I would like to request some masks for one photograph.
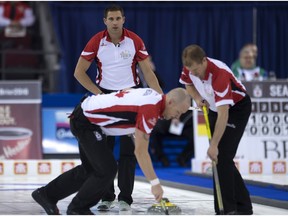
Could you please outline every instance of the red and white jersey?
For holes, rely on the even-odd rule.
[[[105,134],[112,136],[125,135],[134,133],[136,128],[147,134],[150,134],[157,121],[162,115],[165,108],[165,96],[158,93],[152,89],[148,88],[141,88],[135,89],[124,90],[108,94],[100,95],[95,96],[95,95],[89,97],[84,100],[81,105],[84,114],[88,119],[92,123],[100,126]]]
[[[91,62],[95,60],[97,65],[98,71],[96,79],[96,83],[101,87],[110,90],[121,90],[127,88],[133,87],[139,84],[140,80],[136,72],[136,63],[145,59],[149,56],[144,44],[142,40],[139,36],[132,32],[124,28],[121,40],[116,46],[113,44],[107,30],[102,31],[93,36],[87,44],[80,56]]]
[[[204,79],[202,80],[195,76],[188,70],[184,66],[180,78],[179,82],[186,85],[190,85],[193,84],[202,97],[210,104],[210,110],[217,112],[217,107],[223,105],[230,105],[232,106],[244,98],[246,94],[246,90],[243,84],[235,77],[233,73],[228,66],[224,63],[218,60],[207,57],[207,67]]]

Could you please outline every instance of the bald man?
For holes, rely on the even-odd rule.
[[[103,95],[96,95],[90,96],[83,100],[74,110],[70,117],[70,127],[73,134],[78,139],[80,156],[82,164],[62,174],[43,187],[36,190],[32,193],[32,197],[43,207],[47,214],[60,214],[56,205],[58,201],[76,192],[77,193],[69,205],[66,214],[93,214],[89,208],[97,204],[113,182],[117,172],[117,163],[111,151],[106,144],[106,136],[118,136],[132,134],[135,136],[135,155],[140,166],[144,174],[151,184],[151,191],[158,203],[162,198],[163,194],[163,190],[155,172],[148,152],[149,138],[150,134],[158,119],[163,118],[168,119],[175,118],[177,119],[188,110],[191,104],[191,98],[184,88],[177,88],[172,90],[165,95],[161,94],[150,88],[143,88],[139,89],[129,89]]]

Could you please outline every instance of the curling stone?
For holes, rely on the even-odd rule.
[[[147,213],[147,214],[152,215],[163,215],[167,214],[167,212],[165,212],[166,208],[168,211],[169,216],[170,215],[180,215],[181,213],[181,209],[180,207],[176,205],[171,203],[167,198],[164,198],[161,200],[165,202],[165,209],[162,207],[160,203],[153,204],[152,206],[148,208]]]

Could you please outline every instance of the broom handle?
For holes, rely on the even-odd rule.
[[[224,215],[224,210],[222,198],[220,185],[219,180],[219,179],[216,162],[213,159],[212,163],[212,167],[213,171],[214,180],[216,191],[216,192],[218,203],[219,210],[221,215]],[[211,134],[209,120],[208,116],[207,107],[205,106],[203,106],[203,111],[206,125],[207,133],[209,141],[209,145],[210,145],[211,137],[212,137]]]

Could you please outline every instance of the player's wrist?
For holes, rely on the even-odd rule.
[[[156,179],[150,180],[150,182],[151,186],[155,186],[160,184],[160,180],[158,178],[154,178]]]

